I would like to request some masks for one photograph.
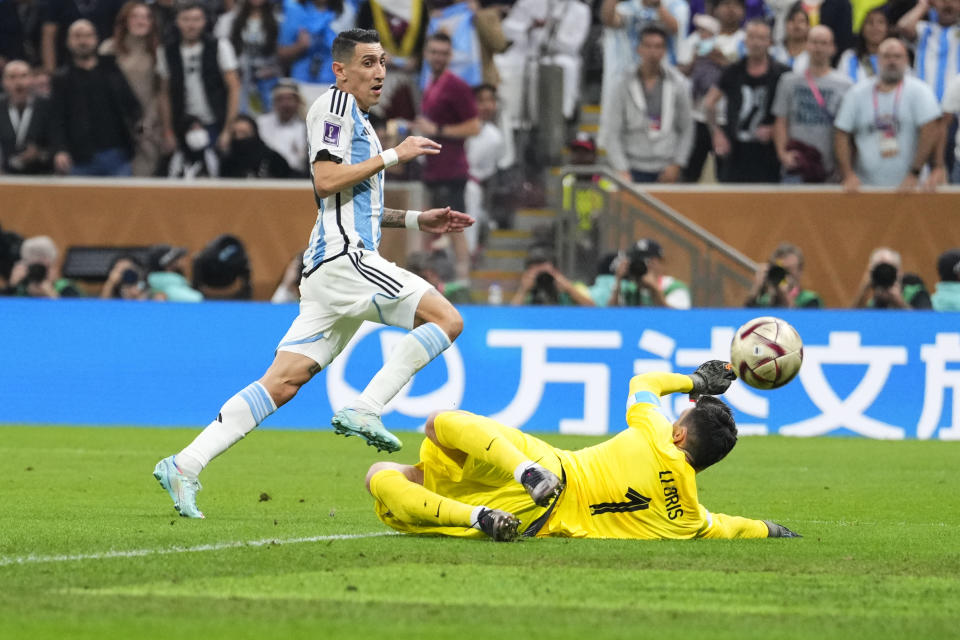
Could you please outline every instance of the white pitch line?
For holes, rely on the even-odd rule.
[[[235,548],[250,547],[261,547],[271,545],[287,545],[327,541],[361,539],[393,535],[397,532],[370,532],[372,533],[328,535],[280,539],[273,538],[247,541],[235,541],[207,544],[188,547],[173,547],[153,549],[114,550],[102,552],[68,555],[33,555],[14,557],[0,557],[0,567],[15,565],[43,563],[52,563],[119,558],[144,557],[144,556],[213,551]]]

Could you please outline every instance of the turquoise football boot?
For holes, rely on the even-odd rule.
[[[153,474],[163,488],[168,492],[174,503],[174,507],[182,517],[197,518],[205,518],[204,514],[199,510],[196,504],[196,494],[202,487],[198,479],[192,479],[182,473],[176,465],[173,456],[169,456],[156,464]]]
[[[343,408],[332,417],[332,424],[336,433],[346,436],[356,435],[364,439],[368,445],[376,447],[378,451],[396,452],[401,449],[402,445],[401,441],[384,427],[379,416],[371,412],[349,408]]]

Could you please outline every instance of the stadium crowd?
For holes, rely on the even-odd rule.
[[[443,154],[387,170],[393,178],[423,180],[431,204],[449,204],[486,222],[502,223],[496,197],[523,192],[515,177],[537,161],[529,133],[537,124],[537,74],[552,66],[563,79],[560,106],[573,159],[584,149],[633,182],[699,182],[711,157],[715,179],[731,183],[842,183],[848,191],[867,185],[929,190],[948,181],[959,183],[957,115],[960,110],[960,0],[592,0],[466,0],[187,0],[0,0],[0,173],[42,175],[292,178],[307,176],[305,109],[334,80],[329,49],[337,33],[355,26],[377,30],[389,58],[382,100],[369,114],[386,149],[412,132],[442,141]],[[578,285],[574,274],[561,275],[546,253],[532,253],[513,303],[545,301],[597,304],[691,305],[687,288],[664,273],[657,242],[649,241],[644,252],[645,274],[630,271],[630,258],[605,256],[593,286]],[[750,295],[749,305],[820,306],[819,297],[800,288],[802,253],[775,254]],[[181,274],[175,262],[160,269],[161,247],[149,255],[129,257],[110,268],[104,294],[188,298],[203,296],[195,277],[189,293],[162,293],[150,280],[156,273]],[[452,268],[435,250],[410,261],[458,297],[483,233],[483,224],[452,243]],[[870,263],[856,305],[924,307],[907,299],[911,276],[901,276],[894,256],[883,263],[895,265],[899,298],[873,295]],[[20,259],[1,283],[10,291],[66,295],[79,289],[48,274],[25,289]],[[581,104],[600,104],[597,138],[576,136]],[[291,267],[278,288],[279,300],[296,296]],[[250,285],[241,275],[223,297],[241,295]],[[776,283],[769,277],[775,263],[788,273]]]

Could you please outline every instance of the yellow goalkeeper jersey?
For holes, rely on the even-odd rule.
[[[557,450],[567,477],[567,486],[550,518],[538,535],[578,537],[648,539],[731,538],[766,538],[769,530],[763,521],[709,512],[698,500],[695,471],[672,441],[672,424],[660,411],[660,396],[675,392],[690,392],[692,385],[690,377],[678,374],[650,373],[636,376],[630,382],[630,398],[626,418],[629,428],[599,445],[576,451]]]

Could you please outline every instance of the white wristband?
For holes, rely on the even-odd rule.
[[[411,210],[407,210],[405,216],[405,228],[413,230],[419,230],[420,228],[418,219],[421,214],[420,211]]]
[[[391,148],[383,151],[379,155],[384,163],[384,169],[389,168],[398,164],[399,160],[398,155],[395,149]]]

